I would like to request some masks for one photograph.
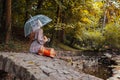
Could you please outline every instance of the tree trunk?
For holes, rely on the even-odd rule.
[[[57,24],[60,23],[62,23],[62,11],[60,7],[58,7],[57,10]],[[59,30],[58,29],[57,36],[58,39],[61,43],[63,40],[63,29]],[[60,26],[61,28],[63,27],[61,26]]]
[[[0,13],[1,15],[2,9],[2,7],[1,9],[2,5],[2,0],[0,0]],[[1,26],[1,22],[2,18],[1,17],[3,16],[0,15],[0,28]]]
[[[36,15],[40,13],[41,13],[42,3],[43,5],[44,0],[38,0],[37,4],[37,8],[35,12]]]
[[[2,10],[1,23],[2,29],[4,33],[3,34],[5,34],[5,6],[6,0],[2,0],[1,3],[2,1]],[[4,35],[4,36],[5,36],[6,35]]]
[[[57,23],[64,23],[65,22],[64,17],[65,19],[65,13],[63,9],[59,6],[57,10]],[[59,27],[61,27],[61,30],[58,30],[58,37],[59,41],[64,43],[65,36],[65,32],[63,27],[65,27],[63,25]],[[65,2],[61,1],[62,4]]]
[[[61,32],[63,33],[61,33],[62,37],[61,41],[64,42],[66,38],[65,35],[65,30],[63,28]]]
[[[40,9],[42,5],[42,3],[45,1],[43,0],[38,0],[37,9]]]
[[[60,26],[62,27],[61,34],[62,38],[61,36],[61,42],[64,42],[66,37],[65,35],[65,31],[64,27],[66,26],[62,25],[64,26]],[[65,13],[67,12],[63,11],[62,12],[61,19],[62,23],[65,23],[65,17],[66,19]]]
[[[104,6],[103,10],[104,8],[104,14],[102,27],[102,32],[103,30],[103,29],[106,25],[107,13],[106,5],[109,5],[109,0],[106,0],[106,4],[105,2]]]
[[[54,38],[58,38],[56,39],[60,40],[60,34],[59,36],[60,31],[59,33],[60,30],[55,30],[53,27],[52,32],[52,34],[50,44],[51,46],[53,44]],[[56,15],[57,19],[56,17],[56,24],[60,23],[60,13],[61,11],[59,5],[57,8]],[[54,24],[54,26],[55,26],[55,25]]]
[[[102,31],[105,26],[106,24],[106,15],[107,11],[105,11],[104,14],[103,20],[102,29]]]
[[[29,12],[30,8],[29,4],[29,0],[25,0],[26,2],[26,10],[25,17],[25,21],[29,20],[27,19],[30,18],[30,13]]]
[[[11,0],[6,0],[5,7],[5,26],[6,30],[5,43],[8,44],[10,40],[11,36]]]

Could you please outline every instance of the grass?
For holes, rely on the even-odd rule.
[[[0,51],[11,52],[9,51],[16,52],[29,52],[29,49],[30,45],[29,41],[25,41],[16,39],[11,41],[10,40],[9,44],[6,45],[3,43],[0,44]],[[72,51],[76,51],[77,49],[72,48],[64,44],[59,42],[60,43],[55,43],[54,46],[52,46],[55,50],[59,50]]]
[[[29,42],[26,42],[18,40],[13,40],[15,41],[10,41],[9,44],[5,45],[4,43],[0,44],[0,51],[5,51],[6,52],[10,51],[15,52],[28,52],[29,50],[29,44],[30,46]]]
[[[61,49],[68,51],[76,51],[78,49],[75,49],[62,43],[58,43],[57,46],[58,47]]]

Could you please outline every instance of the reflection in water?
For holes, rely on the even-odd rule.
[[[113,52],[111,51],[103,51],[99,52],[95,51],[97,52],[93,51],[78,51],[74,52],[68,51],[70,52],[60,52],[65,54],[59,54],[64,57],[61,58],[61,59],[66,61],[70,63],[72,63],[70,64],[80,72],[82,71],[82,72],[93,75],[94,76],[101,78],[105,80],[112,76],[112,68],[111,68],[108,66],[115,65],[116,65],[115,61],[112,61],[110,57],[109,56],[113,57],[112,56]],[[106,54],[108,55],[105,55]]]
[[[111,76],[112,76],[112,69],[111,68],[100,65],[92,67],[89,67],[83,68],[83,72],[88,73],[86,74],[90,74],[103,79],[105,80]]]
[[[84,51],[86,52],[81,52],[81,54],[79,53],[77,53],[77,56],[84,56],[83,60],[84,58],[85,60],[83,64],[83,68],[82,71],[88,74],[90,74],[103,79],[105,80],[112,76],[113,72],[112,74],[112,68],[108,66],[115,65],[116,65],[116,62],[112,60],[107,56],[105,56],[106,53],[112,56],[112,53],[110,52],[100,52],[88,51]]]

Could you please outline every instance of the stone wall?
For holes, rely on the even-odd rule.
[[[80,72],[74,71],[76,70],[64,61],[56,58],[51,58],[43,56],[35,55],[37,54],[23,53],[6,52],[0,52],[0,70],[4,70],[4,71],[9,73],[13,75],[15,77],[10,80],[102,80],[102,79],[97,78],[93,76],[83,73],[78,73]]]

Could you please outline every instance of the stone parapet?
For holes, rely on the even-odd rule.
[[[75,69],[66,62],[62,60],[55,58],[51,58],[43,56],[35,55],[37,54],[23,53],[7,52],[0,52],[0,70],[4,70],[4,71],[9,73],[15,76],[16,78],[12,79],[15,80],[103,80],[99,78],[97,78],[95,77],[84,73],[80,73],[76,71],[75,70]]]

